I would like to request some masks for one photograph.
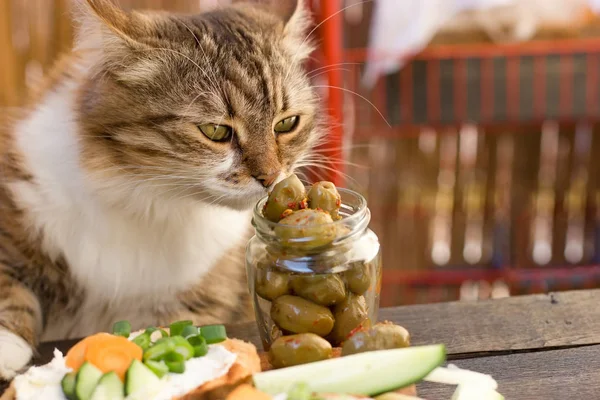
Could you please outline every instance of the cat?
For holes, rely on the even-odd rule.
[[[9,379],[30,364],[39,341],[81,337],[99,331],[109,331],[116,320],[130,320],[134,329],[190,318],[197,324],[238,322],[253,319],[244,266],[244,247],[251,234],[251,211],[256,202],[309,156],[322,137],[318,98],[302,65],[314,47],[306,37],[311,18],[301,0],[273,0],[268,4],[237,4],[198,15],[125,11],[109,0],[86,0],[80,4],[78,37],[73,51],[57,64],[42,92],[1,137],[0,224],[0,378]]]

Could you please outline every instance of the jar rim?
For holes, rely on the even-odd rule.
[[[315,224],[310,226],[317,226],[321,227],[346,225],[350,223],[353,226],[366,217],[368,213],[367,203],[365,197],[359,193],[350,189],[342,188],[337,188],[342,200],[341,209],[340,213],[342,214],[350,208],[352,213],[341,219],[333,222],[322,224]],[[269,196],[265,196],[258,201],[253,210],[253,225],[258,229],[257,224],[273,229],[276,227],[285,227],[296,228],[296,226],[271,221],[264,217],[262,210]],[[357,203],[351,207],[344,199],[353,198]]]
[[[252,223],[258,237],[274,246],[284,245],[289,250],[304,248],[310,248],[311,253],[323,251],[327,248],[334,248],[338,245],[362,234],[370,222],[370,212],[365,198],[357,192],[349,189],[338,188],[342,200],[339,213],[342,217],[340,220],[307,226],[299,226],[272,222],[263,216],[262,211],[268,196],[258,201],[254,209]],[[277,228],[286,230],[289,234],[283,239],[277,233]],[[315,232],[326,232],[326,237],[330,236],[331,240],[326,239],[322,243],[323,236]]]

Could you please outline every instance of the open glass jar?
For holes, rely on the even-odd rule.
[[[381,283],[381,260],[379,239],[369,228],[370,212],[363,196],[351,190],[339,189],[341,204],[339,214],[342,218],[332,223],[304,226],[284,225],[270,221],[264,217],[262,211],[267,198],[260,201],[254,209],[253,222],[256,233],[248,244],[246,254],[246,266],[250,293],[252,297],[257,322],[264,349],[268,351],[272,342],[280,336],[310,332],[314,333],[326,339],[334,346],[338,346],[355,331],[377,321]]]

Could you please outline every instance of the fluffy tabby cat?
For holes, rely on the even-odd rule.
[[[0,378],[10,378],[29,363],[40,340],[71,338],[109,329],[114,321],[128,318],[136,328],[185,318],[201,323],[241,321],[250,317],[242,249],[250,234],[250,208],[271,186],[295,168],[317,143],[316,96],[301,65],[312,49],[305,41],[308,19],[300,1],[272,0],[270,5],[238,5],[198,15],[126,12],[107,0],[85,0],[81,14],[81,25],[75,50],[57,66],[43,92],[19,120],[2,135],[0,198]]]

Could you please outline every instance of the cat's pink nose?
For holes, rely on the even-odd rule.
[[[254,177],[263,185],[263,186],[267,188],[271,186],[275,181],[279,175],[279,171],[267,174],[262,174]]]

